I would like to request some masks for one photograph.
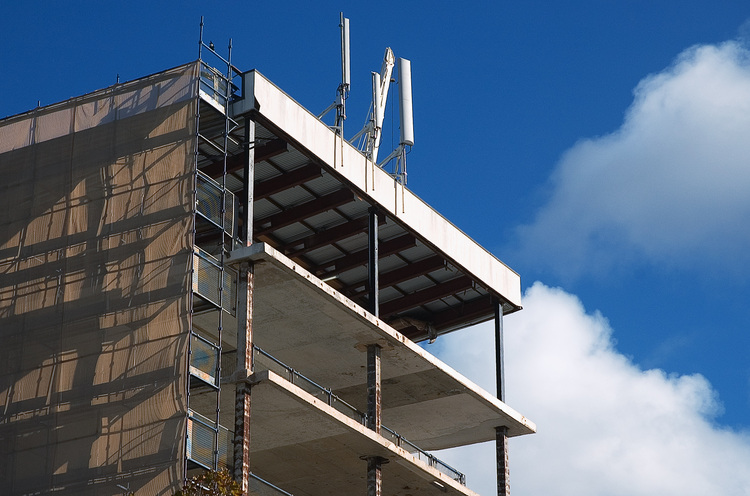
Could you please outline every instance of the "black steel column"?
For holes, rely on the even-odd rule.
[[[376,456],[367,458],[367,496],[381,496],[382,490],[382,458]]]
[[[254,160],[255,122],[248,116],[245,117],[245,136],[244,134],[246,160],[244,174],[244,187],[245,195],[243,199],[245,204],[243,215],[243,233],[246,247],[252,244],[253,235],[253,213],[254,191]]]
[[[497,492],[498,496],[510,496],[509,466],[508,461],[508,428],[505,426],[496,427],[496,451],[497,473]],[[496,300],[493,302],[495,313],[495,338],[496,376],[497,398],[505,402],[504,358],[503,335],[503,310],[501,301]]]
[[[368,236],[368,274],[369,294],[368,299],[369,311],[378,318],[379,314],[379,293],[378,270],[378,218],[377,209],[373,207],[369,209]]]
[[[504,402],[505,402],[504,364],[503,335],[503,322],[502,303],[495,301],[493,306],[495,311],[495,346],[496,368],[496,376],[497,398]]]

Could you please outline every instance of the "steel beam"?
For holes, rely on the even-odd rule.
[[[308,164],[267,180],[255,184],[255,197],[258,199],[264,198],[284,190],[300,185],[317,178],[322,175],[322,171],[320,167],[314,164]]]
[[[323,279],[338,274],[367,263],[369,255],[369,251],[367,248],[356,252],[353,252],[325,263],[318,266],[315,272],[317,276]],[[383,242],[379,243],[378,253],[379,259],[407,249],[416,245],[416,238],[410,234],[406,234],[399,237]],[[324,270],[331,266],[335,267],[329,270]]]
[[[277,138],[262,145],[253,147],[256,162],[261,162],[287,151],[287,144],[284,140]],[[235,172],[244,169],[247,158],[244,153],[227,158],[226,171],[227,174]],[[201,171],[213,178],[221,176],[224,170],[224,165],[223,160],[216,161],[203,167]]]
[[[473,286],[473,280],[466,276],[461,276],[409,294],[399,298],[385,302],[381,306],[381,313],[383,318],[392,315],[411,309],[447,296],[450,296],[470,288]]]
[[[341,189],[332,193],[289,208],[280,212],[255,221],[258,227],[255,231],[256,236],[262,234],[268,233],[280,228],[285,227],[331,209],[350,202],[354,199],[353,193],[347,189]]]
[[[380,273],[378,278],[379,288],[389,287],[414,278],[428,274],[445,266],[445,261],[441,256],[437,255],[414,262],[384,273]],[[367,281],[359,281],[341,288],[341,291],[346,293],[351,298],[355,298],[368,293],[369,287]],[[356,288],[364,286],[364,291],[351,291]]]
[[[369,223],[369,216],[364,216],[326,229],[293,242],[285,247],[285,254],[291,258],[336,242],[367,232]],[[379,226],[385,224],[385,217],[381,215],[378,219]],[[290,248],[301,247],[293,250]]]
[[[494,311],[493,298],[489,294],[463,303],[459,306],[442,311],[436,314],[433,320],[433,324],[438,331],[465,322],[484,319],[488,320],[493,317]]]

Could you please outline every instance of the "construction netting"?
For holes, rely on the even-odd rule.
[[[181,482],[186,418],[186,378],[191,279],[195,127],[198,63],[194,63],[0,121],[0,354],[0,493],[15,494],[62,491],[66,494],[121,495],[125,486],[137,494],[156,494]]]

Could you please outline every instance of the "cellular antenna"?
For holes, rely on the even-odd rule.
[[[344,17],[343,12],[340,15],[341,49],[341,82],[338,86],[336,100],[325,110],[317,117],[321,119],[329,112],[335,108],[336,110],[336,116],[335,123],[332,127],[339,135],[343,136],[343,125],[346,118],[345,104],[348,97],[350,86],[350,64],[349,19]]]
[[[340,16],[341,44],[342,85],[344,90],[348,91],[350,84],[350,48],[349,25],[349,19],[344,17],[341,11]]]
[[[406,170],[406,146],[411,147],[414,143],[412,100],[411,69],[411,64],[409,60],[402,58],[398,59],[400,131],[400,145],[379,165],[381,168],[394,158],[398,158],[393,175],[399,179],[402,184],[406,184],[407,175]]]
[[[412,99],[411,70],[411,64],[409,60],[403,58],[399,58],[399,96],[400,122],[401,126],[400,135],[400,145],[413,146],[414,142]]]

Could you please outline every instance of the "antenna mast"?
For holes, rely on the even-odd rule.
[[[350,86],[350,55],[349,32],[349,19],[344,17],[343,12],[340,12],[341,50],[341,70],[342,78],[337,90],[336,100],[325,110],[317,117],[321,119],[330,111],[335,108],[336,110],[336,118],[333,128],[337,133],[343,137],[343,125],[346,118],[345,104],[348,97]]]
[[[384,115],[392,72],[395,64],[394,54],[390,48],[386,48],[384,57],[380,73],[372,72],[372,103],[368,120],[363,129],[354,136],[349,142],[353,143],[363,135],[365,136],[359,146],[360,151],[363,151],[368,158],[376,163],[380,142]]]

